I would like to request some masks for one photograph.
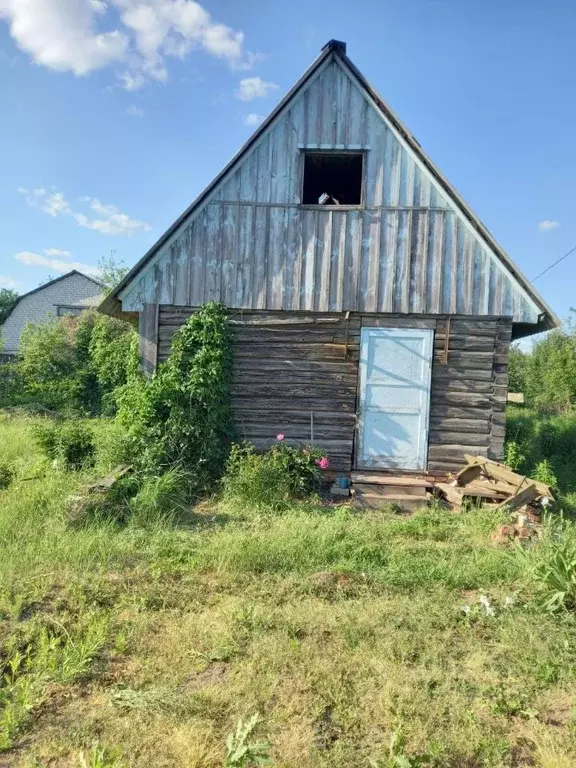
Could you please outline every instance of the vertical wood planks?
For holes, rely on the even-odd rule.
[[[399,141],[392,128],[338,62],[333,60],[312,79],[257,141],[209,198],[198,208],[131,285],[122,299],[124,310],[139,310],[143,303],[199,304],[211,300],[222,300],[230,307],[249,308],[440,313],[511,315],[518,322],[537,322],[539,310],[515,283],[515,278],[506,270],[417,161],[416,156]],[[353,148],[364,152],[363,207],[341,211],[299,206],[302,191],[303,149]]]
[[[158,328],[159,308],[159,304],[145,304],[139,316],[139,351],[140,363],[143,371],[147,376],[151,376],[156,368],[158,360]]]

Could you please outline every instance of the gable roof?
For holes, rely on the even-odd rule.
[[[12,309],[6,319],[8,318],[15,308],[21,301],[21,300],[45,289],[50,286],[74,275],[78,275],[93,283],[102,289],[105,288],[104,284],[94,278],[87,275],[75,269],[74,269],[60,276],[40,285],[37,287],[23,294],[18,296]]]
[[[225,178],[235,170],[252,148],[267,131],[287,106],[325,64],[331,59],[336,59],[348,74],[369,98],[375,107],[401,137],[415,156],[426,169],[439,187],[454,204],[460,214],[494,253],[497,258],[540,312],[537,326],[531,325],[524,329],[518,329],[517,335],[550,329],[560,325],[560,321],[479,219],[473,212],[459,194],[427,156],[414,137],[356,67],[346,54],[346,44],[332,39],[326,44],[317,58],[226,166],[137,263],[100,306],[100,310],[114,315],[121,312],[120,299],[123,293],[148,264],[179,229],[208,199]]]

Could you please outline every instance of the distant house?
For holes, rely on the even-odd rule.
[[[76,316],[86,309],[96,307],[103,299],[103,285],[98,281],[75,270],[73,270],[19,297],[1,329],[1,336],[3,343],[2,355],[18,355],[21,334],[27,323],[42,324],[56,317],[68,315]]]
[[[232,406],[239,434],[260,449],[273,444],[279,431],[293,444],[312,440],[327,453],[333,470],[369,472],[371,478],[388,470],[445,473],[460,467],[467,453],[498,459],[503,456],[510,340],[558,327],[557,317],[346,54],[345,43],[332,41],[235,157],[107,297],[100,309],[119,316],[139,315],[143,366],[150,372],[169,355],[173,334],[202,303],[213,299],[228,306],[234,334],[234,372]],[[497,188],[498,177],[486,180]]]

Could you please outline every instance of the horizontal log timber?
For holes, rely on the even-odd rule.
[[[231,332],[234,338],[245,337],[266,340],[284,336],[298,340],[304,337],[316,338],[325,335],[334,335],[338,337],[347,335],[358,338],[360,333],[360,326],[352,327],[346,323],[336,324],[319,324],[300,326],[290,325],[286,327],[276,325],[272,326],[262,325],[253,326],[239,323],[231,326]],[[159,323],[159,331],[166,336],[177,332],[182,327],[181,323],[170,324],[166,323]]]
[[[455,474],[462,468],[462,462],[458,460],[443,459],[436,461],[429,458],[428,465],[428,472],[439,472]]]
[[[479,338],[490,339],[494,343],[496,336],[496,324],[491,324],[491,327],[481,328],[470,327],[470,323],[464,326],[452,322],[450,326],[450,330],[449,337],[451,341],[454,338]],[[446,337],[446,326],[439,326],[436,331],[435,335],[435,339],[443,343]]]
[[[488,394],[481,394],[470,392],[464,392],[444,391],[442,399],[445,404],[450,405],[459,405],[471,407],[483,407],[490,409],[492,402],[492,397]]]
[[[431,432],[436,432],[441,430],[446,432],[467,433],[488,434],[491,428],[491,424],[489,416],[483,419],[465,419],[437,417],[431,417],[430,422],[430,426]]]
[[[422,318],[398,315],[394,315],[381,317],[377,317],[362,315],[362,327],[385,328],[410,328],[429,329],[434,330],[437,326],[437,320],[433,318]]]
[[[325,324],[336,323],[341,324],[349,322],[356,322],[358,326],[361,320],[357,317],[354,321],[352,314],[347,320],[345,313],[319,313],[315,314],[303,312],[289,311],[264,311],[260,312],[252,310],[231,310],[228,316],[231,324],[240,323],[252,323],[256,325],[277,324],[282,324],[286,325],[295,324]]]
[[[250,439],[254,437],[275,438],[278,433],[284,434],[287,439],[304,440],[309,442],[313,436],[314,440],[325,439],[341,439],[344,432],[342,425],[322,425],[314,422],[313,435],[310,421],[298,424],[283,422],[279,420],[274,420],[272,414],[266,423],[253,423],[237,417],[235,413],[235,427],[240,436]]]
[[[494,349],[494,342],[492,338],[486,337],[460,336],[450,336],[448,347],[450,353],[454,350],[463,350],[483,352],[488,352],[492,353]],[[444,351],[446,342],[445,337],[440,337],[435,339],[435,351],[439,350]]]
[[[324,385],[333,384],[356,390],[357,382],[357,375],[327,371],[322,372],[305,370],[281,369],[276,371],[262,370],[258,367],[252,370],[246,369],[239,369],[235,367],[233,373],[234,385],[243,384],[261,384],[270,383],[277,385],[301,384],[306,383]]]
[[[308,419],[311,410],[315,413],[319,411],[355,413],[355,399],[351,398],[335,400],[331,400],[310,398],[291,398],[289,402],[292,409],[307,411]],[[251,398],[245,398],[237,396],[232,396],[232,408],[239,408],[254,407],[254,400]],[[260,399],[257,404],[259,408],[275,412],[279,405],[278,401],[274,398]]]
[[[478,381],[471,379],[453,379],[447,378],[442,381],[441,386],[445,392],[453,391],[457,391],[483,393],[492,393],[493,383],[490,381]]]
[[[319,373],[322,375],[330,373],[357,376],[358,366],[357,362],[351,361],[315,360],[301,359],[290,360],[262,359],[258,360],[257,367],[252,359],[246,358],[238,358],[233,361],[233,372],[244,372],[257,371],[265,374],[269,372],[289,372],[302,373],[309,372],[313,374]]]
[[[351,454],[352,450],[352,439],[348,440],[325,439],[319,440],[315,438],[313,444],[326,452],[328,456],[346,456]],[[256,437],[251,440],[257,450],[266,450],[271,447],[278,444],[275,434],[267,438]],[[284,441],[286,445],[298,446],[303,442],[286,437]],[[475,450],[479,449],[476,445]]]
[[[439,461],[445,459],[457,461],[461,467],[463,463],[461,458],[464,454],[471,451],[480,456],[487,456],[487,447],[475,445],[472,449],[469,445],[449,444],[445,445],[431,445],[429,448],[429,459],[433,461]]]
[[[493,362],[494,352],[489,350],[481,351],[453,350],[449,348],[449,363],[453,363],[458,360],[458,364],[470,367],[480,367],[483,362],[491,366]],[[434,348],[434,361],[444,361],[444,348]]]
[[[483,407],[467,406],[458,406],[447,404],[444,402],[437,402],[433,400],[431,403],[430,413],[432,417],[441,417],[471,419],[490,419],[490,411]]]
[[[277,344],[266,347],[264,354],[269,357],[290,359],[321,359],[332,360],[358,359],[358,345],[348,347],[344,344],[313,344],[303,343],[301,344]],[[248,357],[257,358],[263,355],[263,350],[250,343],[241,342],[234,345],[234,358]]]
[[[480,433],[468,432],[463,435],[461,432],[449,432],[442,430],[431,430],[430,435],[430,442],[436,446],[445,445],[452,445],[457,444],[463,437],[467,445],[481,445],[488,446],[490,438],[489,433],[482,434]]]
[[[232,395],[236,397],[243,397],[255,399],[277,397],[282,400],[292,398],[324,398],[329,401],[335,398],[355,400],[356,394],[356,385],[345,387],[344,385],[300,384],[259,383],[245,384],[234,381],[232,387]]]
[[[242,421],[248,424],[272,424],[276,422],[284,426],[292,424],[299,429],[301,425],[310,426],[312,412],[314,425],[321,426],[328,426],[332,425],[349,428],[354,428],[356,424],[356,416],[355,412],[292,410],[285,403],[283,409],[279,403],[276,408],[268,410],[261,407],[257,403],[249,407],[235,406],[233,414],[236,421]]]
[[[477,369],[459,368],[449,365],[442,365],[436,364],[433,369],[433,379],[438,382],[446,380],[465,380],[491,382],[493,381],[493,376],[490,366],[483,369]]]
[[[331,330],[327,329],[297,329],[283,330],[261,329],[257,330],[244,329],[232,331],[234,343],[245,342],[265,344],[276,343],[320,343],[359,344],[360,336],[358,331],[352,331],[348,332],[344,329]]]

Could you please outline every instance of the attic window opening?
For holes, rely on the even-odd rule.
[[[344,153],[326,151],[324,152],[304,152],[304,171],[302,204],[307,205],[361,205],[362,199],[363,153]]]

